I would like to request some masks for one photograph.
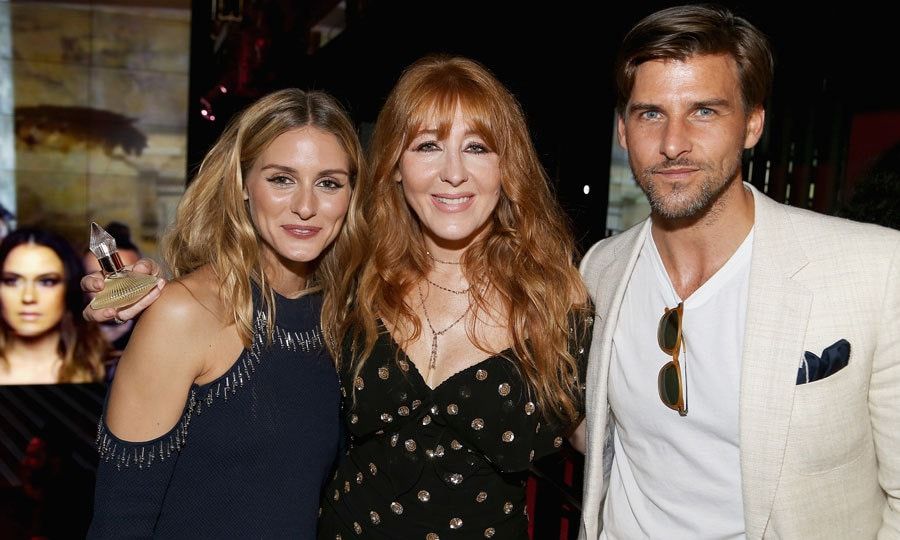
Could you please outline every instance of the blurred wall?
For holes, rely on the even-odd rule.
[[[133,238],[147,254],[155,254],[157,238],[171,220],[185,184],[187,104],[190,30],[190,9],[184,9],[96,3],[0,2],[0,79],[11,77],[11,83],[0,83],[0,199],[0,203],[14,207],[18,224],[38,224],[57,230],[79,246],[86,244],[88,222],[117,220],[131,225]],[[10,159],[4,149],[15,149]]]

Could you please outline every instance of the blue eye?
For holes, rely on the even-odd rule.
[[[662,114],[658,111],[648,110],[650,111],[644,111],[641,115],[641,117],[649,120],[653,120],[658,119],[661,115]]]
[[[56,277],[48,277],[46,278],[41,278],[38,282],[41,286],[46,287],[53,287],[61,283],[61,279]]]
[[[706,117],[712,116],[716,113],[715,112],[714,110],[709,108],[704,107],[699,109],[698,109],[697,113],[699,116]]]

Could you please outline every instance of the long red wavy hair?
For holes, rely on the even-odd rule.
[[[474,310],[489,311],[487,297],[499,299],[508,318],[508,331],[512,338],[513,358],[545,415],[571,425],[578,419],[578,365],[569,347],[572,312],[586,308],[589,298],[574,263],[575,245],[565,216],[550,189],[549,182],[533,147],[521,108],[509,91],[486,69],[472,60],[456,57],[427,57],[409,67],[391,92],[377,120],[370,148],[370,175],[363,190],[365,214],[368,227],[369,257],[358,271],[356,295],[348,316],[337,333],[340,342],[351,343],[350,369],[358,373],[377,340],[379,317],[398,329],[406,330],[400,345],[419,338],[423,325],[405,299],[431,267],[432,261],[426,254],[420,222],[404,200],[401,184],[395,181],[401,153],[425,123],[437,120],[439,137],[449,132],[456,109],[461,108],[471,125],[500,157],[501,194],[487,233],[472,243],[463,256],[463,269],[470,284],[486,284],[488,288],[473,286],[470,291]],[[480,346],[475,336],[475,317],[470,317],[467,331],[474,344]]]

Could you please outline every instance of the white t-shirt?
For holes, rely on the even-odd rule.
[[[626,290],[614,335],[609,380],[609,398],[615,423],[615,452],[605,507],[603,538],[630,540],[640,538],[701,539],[706,538],[725,539],[744,538],[745,527],[742,503],[739,440],[739,390],[753,235],[753,229],[725,265],[684,301],[683,346],[679,359],[687,384],[688,415],[683,417],[663,404],[658,394],[658,370],[672,358],[660,349],[655,335],[665,307],[674,308],[680,301],[668,276],[651,235],[647,236]]]

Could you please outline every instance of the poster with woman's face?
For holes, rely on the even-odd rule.
[[[87,250],[90,222],[120,224],[125,231],[121,256],[124,264],[132,264],[140,254],[155,257],[158,237],[168,224],[186,183],[187,122],[191,3],[165,0],[75,2],[0,2],[0,240],[12,238],[7,249],[0,248],[0,538],[84,537],[91,514],[93,476],[97,457],[94,440],[107,386],[134,324],[88,325],[80,313],[88,300],[78,284],[84,273],[97,270],[96,260]]]

